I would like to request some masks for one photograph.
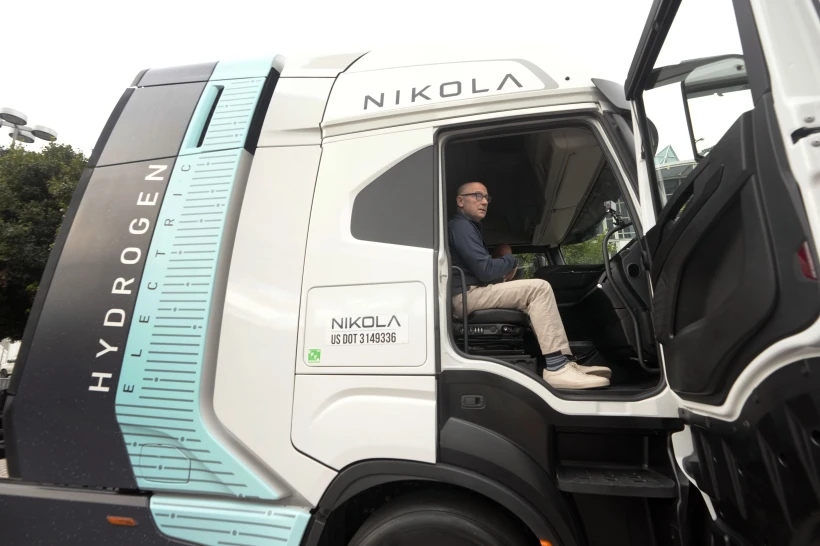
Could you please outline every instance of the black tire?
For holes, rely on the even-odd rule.
[[[467,495],[445,491],[429,491],[404,495],[379,509],[364,523],[351,540],[348,546],[529,546],[533,543],[527,540],[520,523],[512,521],[505,513],[483,501]]]

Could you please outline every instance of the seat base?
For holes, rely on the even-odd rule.
[[[498,323],[488,324],[467,325],[469,329],[468,336],[469,354],[491,356],[503,354],[526,355],[525,335],[531,330],[518,325]],[[463,323],[456,323],[454,336],[459,347],[464,347]]]
[[[526,327],[530,326],[529,316],[525,312],[514,309],[501,308],[499,309],[479,309],[468,315],[468,323],[472,325],[502,323]]]
[[[524,312],[513,309],[484,309],[475,311],[468,316],[468,348],[466,352],[471,355],[480,356],[486,356],[519,365],[536,373],[537,369],[537,360],[528,349],[528,338],[532,342],[533,336],[528,315]],[[454,336],[458,347],[464,349],[464,324],[462,319],[454,317],[453,322]]]

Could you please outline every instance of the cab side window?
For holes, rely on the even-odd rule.
[[[602,244],[604,236],[614,225],[614,221],[611,215],[607,215],[601,223],[596,228],[593,236],[579,243],[561,245],[561,250],[566,265],[598,265],[604,263]],[[613,233],[608,242],[608,253],[610,257],[615,255],[635,237],[635,231],[633,225]],[[614,203],[613,209],[617,212],[625,222],[630,221],[630,214],[622,198]]]
[[[427,146],[405,158],[364,187],[357,195],[353,203],[350,228],[352,236],[358,240],[431,249],[434,247],[434,219],[435,187],[433,146]]]

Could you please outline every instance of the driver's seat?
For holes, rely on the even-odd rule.
[[[514,309],[502,308],[477,310],[469,314],[466,319],[457,317],[453,311],[453,333],[457,344],[466,354],[488,356],[519,365],[535,373],[537,369],[537,340],[533,351],[534,336],[529,317],[525,312]],[[462,278],[462,313],[466,312],[466,291],[464,287],[464,273],[459,267],[453,266],[453,272]]]
[[[529,316],[525,312],[515,309],[510,309],[503,308],[499,309],[490,309],[476,310],[468,316],[468,324],[484,325],[497,323],[501,323],[520,326],[526,328],[530,328],[530,321]]]

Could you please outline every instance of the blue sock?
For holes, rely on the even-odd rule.
[[[565,355],[560,352],[550,353],[549,355],[545,355],[546,363],[546,369],[551,372],[555,372],[561,370],[569,361]]]

